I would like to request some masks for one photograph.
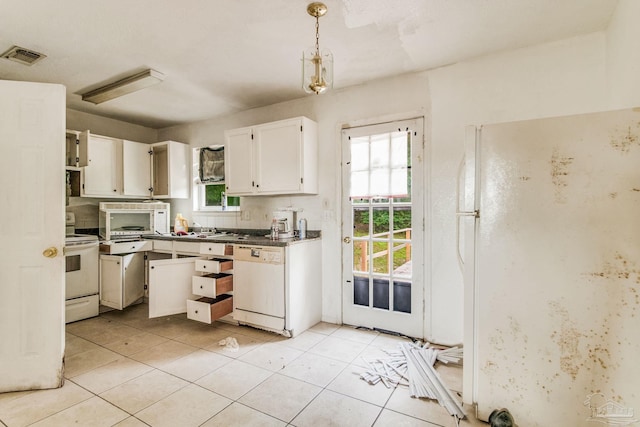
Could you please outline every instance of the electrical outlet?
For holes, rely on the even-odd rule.
[[[251,214],[249,210],[246,210],[242,211],[242,220],[245,221],[250,221],[251,219]]]

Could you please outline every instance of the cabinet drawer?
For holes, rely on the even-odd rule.
[[[210,323],[215,320],[233,312],[233,299],[231,295],[224,294],[217,298],[212,298],[204,297],[197,300],[187,300],[187,318],[189,319],[211,324]]]
[[[191,254],[198,254],[200,250],[200,244],[202,243],[196,242],[173,241],[173,248],[176,253]]]
[[[200,248],[199,253],[209,255],[233,255],[233,245],[222,243],[200,242]]]
[[[161,251],[172,252],[173,246],[173,242],[169,240],[153,240],[153,250],[156,251]]]
[[[107,244],[100,245],[100,250],[102,253],[113,254],[123,254],[135,252],[150,251],[153,246],[153,242],[149,240],[144,241],[140,241],[122,242]]]
[[[229,259],[217,259],[216,258],[209,260],[196,260],[195,267],[196,271],[199,271],[209,273],[221,273],[221,272],[233,269],[233,261]]]
[[[192,276],[192,294],[214,298],[221,294],[232,291],[233,289],[233,275],[224,273],[218,274],[213,273],[203,276]]]

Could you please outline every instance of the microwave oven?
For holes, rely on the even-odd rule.
[[[106,240],[133,238],[151,234],[165,234],[170,232],[169,224],[170,210],[170,203],[152,202],[101,202],[99,206],[99,236]]]

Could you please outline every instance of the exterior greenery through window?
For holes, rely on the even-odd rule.
[[[213,146],[203,147],[199,148],[194,151],[194,159],[197,163],[198,202],[198,208],[202,210],[212,210],[216,211],[233,210],[239,210],[240,204],[240,197],[230,197],[225,194],[224,169],[224,146]]]
[[[224,208],[229,207],[240,207],[240,197],[226,196],[224,192],[225,188],[225,184],[205,184],[205,190],[204,205],[208,207],[219,206]]]

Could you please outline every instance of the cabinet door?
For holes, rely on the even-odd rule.
[[[189,145],[174,141],[165,141],[151,145],[152,153],[151,171],[153,194],[153,198],[189,198],[190,194],[190,176],[191,172],[190,163],[190,150]]]
[[[91,197],[94,196],[107,197],[120,196],[122,192],[121,187],[122,149],[122,140],[94,135],[91,135],[88,131],[81,134],[81,138],[87,138],[87,148],[88,164],[84,169],[83,196]]]
[[[259,183],[254,181],[253,168],[253,153],[252,128],[241,128],[225,132],[225,184],[228,195],[233,195],[252,194]]]
[[[292,119],[261,125],[255,127],[256,181],[259,185],[257,189],[259,193],[279,194],[300,192],[302,185],[302,123],[301,119]]]
[[[124,272],[124,286],[122,291],[123,305],[125,308],[144,296],[144,252],[137,252],[122,256],[122,260]]]
[[[187,311],[187,300],[193,300],[198,298],[192,292],[192,278],[195,274],[195,257],[182,258],[161,260],[152,260],[148,262],[149,270],[148,276],[149,316],[151,318],[174,314],[183,313]]]
[[[121,256],[115,255],[100,255],[100,303],[105,306],[120,310],[124,308],[122,296],[123,278],[123,272]]]
[[[123,193],[125,196],[138,197],[150,197],[151,176],[150,145],[132,141],[123,140],[122,144],[123,156]]]

